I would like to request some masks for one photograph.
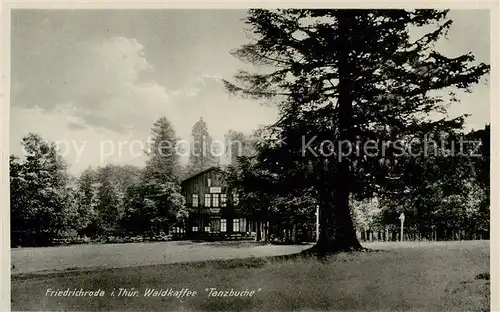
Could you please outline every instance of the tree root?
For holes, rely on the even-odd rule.
[[[371,252],[372,250],[361,246],[360,244],[347,244],[334,242],[330,242],[327,244],[320,244],[318,243],[311,247],[301,252],[301,255],[322,257],[336,254],[346,252]]]

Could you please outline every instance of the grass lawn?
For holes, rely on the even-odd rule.
[[[45,275],[20,275],[12,277],[12,291],[11,296],[12,310],[65,311],[285,311],[341,310],[383,311],[489,311],[489,278],[484,278],[485,273],[489,277],[489,242],[485,241],[423,244],[393,243],[383,251],[335,255],[324,261],[305,258],[258,258],[223,260],[98,270],[68,272]],[[102,297],[66,297],[46,296],[47,288],[64,290],[68,289],[103,290],[107,293]],[[197,295],[185,298],[167,297],[144,297],[145,288],[168,289],[197,291]],[[256,291],[252,297],[209,297],[206,288],[238,291],[243,290]],[[122,288],[138,290],[138,296],[124,297],[111,296],[111,290]]]
[[[155,265],[193,261],[215,260],[239,258],[275,256],[296,253],[310,247],[306,245],[271,246],[252,242],[237,241],[227,242],[214,242],[196,243],[189,241],[172,241],[166,242],[131,243],[123,244],[96,244],[35,248],[11,248],[11,265],[13,274],[35,273],[43,271],[48,272],[55,272],[63,270],[73,270],[103,268],[110,268]]]

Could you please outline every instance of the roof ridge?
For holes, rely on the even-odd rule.
[[[210,167],[192,175],[182,180],[182,182],[184,182],[188,180],[190,180],[202,174],[212,170],[223,170],[219,167],[221,166],[212,166]]]

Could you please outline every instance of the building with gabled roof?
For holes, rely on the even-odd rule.
[[[242,237],[249,235],[253,227],[242,214],[238,212],[239,198],[239,194],[225,183],[223,176],[223,172],[221,168],[213,166],[197,173],[185,179],[181,183],[182,193],[186,200],[186,207],[189,212],[189,216],[184,230],[186,238],[205,238],[220,239]]]

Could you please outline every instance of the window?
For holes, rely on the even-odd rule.
[[[210,194],[205,194],[204,198],[205,200],[205,207],[210,207]]]
[[[205,226],[205,232],[211,233],[210,232],[210,226]]]
[[[221,219],[220,222],[220,231],[222,232],[226,232],[227,230],[227,220],[225,219]]]
[[[180,227],[176,227],[175,226],[174,231],[176,234],[183,233],[185,232],[184,228]]]
[[[211,180],[209,177],[207,181],[208,187],[212,186],[211,185]]]
[[[218,207],[219,205],[219,194],[212,194],[212,207]]]
[[[198,227],[197,226],[193,226],[192,229],[193,232],[198,232]]]
[[[233,193],[233,205],[238,205],[239,203],[239,194],[237,193]]]
[[[192,207],[198,207],[199,202],[199,198],[198,194],[192,194]]]
[[[221,207],[226,207],[227,203],[227,194],[220,194],[221,198],[220,197],[221,201]]]
[[[238,219],[234,219],[233,222],[233,232],[239,232],[240,230],[240,220]]]

